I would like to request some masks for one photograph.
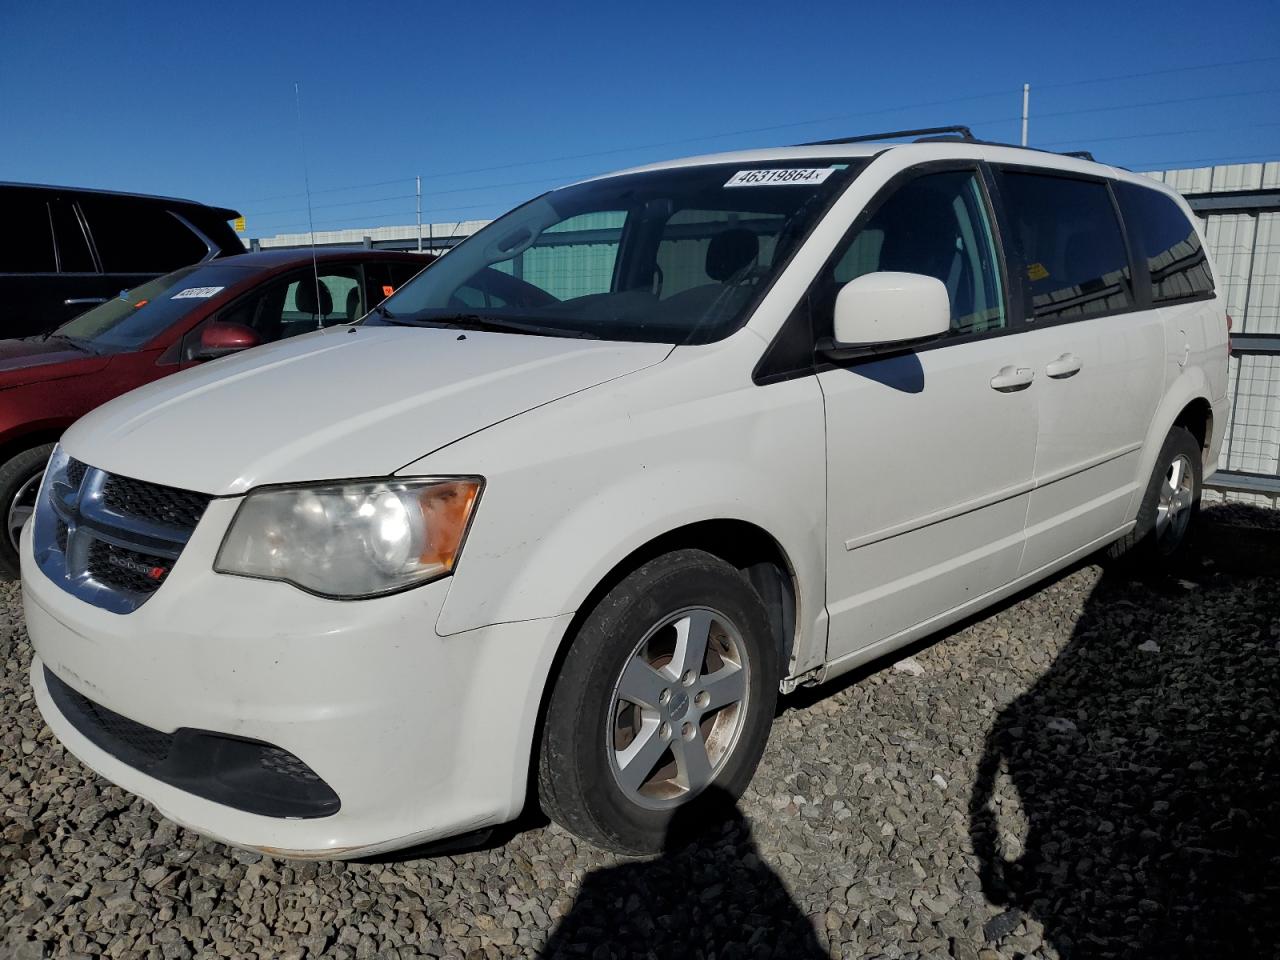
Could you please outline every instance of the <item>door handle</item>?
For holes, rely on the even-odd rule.
[[[103,297],[86,297],[84,298],[70,298],[63,301],[65,306],[86,305],[95,305],[105,303],[107,298]]]
[[[1065,379],[1075,375],[1082,369],[1082,360],[1077,356],[1069,352],[1063,354],[1055,360],[1047,364],[1046,373],[1050,378],[1059,379]]]
[[[1000,392],[1015,392],[1025,389],[1031,385],[1034,379],[1034,369],[1027,367],[1004,366],[990,382],[991,387]]]

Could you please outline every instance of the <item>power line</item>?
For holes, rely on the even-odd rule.
[[[1280,93],[1278,88],[1263,89],[1204,95],[1192,97],[1183,97],[1154,101],[1061,111],[1039,114],[1037,119],[1042,120],[1048,118],[1135,109],[1153,106],[1161,106],[1230,98],[1243,96],[1266,95]]]
[[[1047,84],[1042,83],[1036,85],[1039,90],[1062,88],[1097,83],[1142,78],[1208,69],[1279,61],[1280,56],[1263,57],[1176,67],[1159,70],[1069,81]]]
[[[1088,136],[1056,141],[1042,141],[1039,145],[1044,147],[1119,141],[1124,140],[1157,138],[1167,136],[1179,136],[1211,133],[1240,132],[1261,127],[1271,127],[1280,126],[1280,121],[1274,122],[1253,123],[1246,127],[1225,127],[1173,130],[1149,133],[1133,134],[1100,137]]]

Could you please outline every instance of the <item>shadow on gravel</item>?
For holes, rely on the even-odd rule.
[[[1192,579],[1144,586],[1107,573],[1093,592],[1068,646],[1034,687],[1001,712],[989,735],[970,807],[971,833],[987,898],[1010,909],[986,924],[987,940],[997,941],[1028,914],[1043,923],[1045,939],[1065,958],[1271,957],[1280,954],[1280,620],[1280,580],[1244,580],[1211,573],[1225,565],[1211,558]]]
[[[547,960],[575,957],[691,957],[742,958],[762,956],[802,960],[827,957],[809,921],[791,898],[780,879],[761,859],[746,821],[729,795],[712,787],[694,822],[677,812],[667,839],[666,850],[659,858],[595,870],[586,877],[571,909],[551,935],[541,956]],[[706,831],[708,816],[723,819],[722,828]]]

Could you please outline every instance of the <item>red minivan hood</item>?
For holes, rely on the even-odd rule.
[[[109,361],[109,357],[93,355],[58,339],[36,337],[20,340],[0,340],[0,390],[40,381],[48,381],[95,372],[105,367]]]

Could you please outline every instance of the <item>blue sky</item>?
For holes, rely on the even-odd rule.
[[[413,176],[424,177],[424,221],[491,216],[559,182],[665,157],[895,128],[966,122],[987,139],[1016,140],[1022,82],[1032,83],[1030,144],[1059,149],[1092,148],[1099,158],[1141,170],[1280,156],[1280,3],[1238,0],[1226,15],[1204,2],[1034,4],[1030,3],[553,3],[432,4],[399,2],[111,3],[3,1],[0,14],[0,179],[81,185],[180,195],[242,209],[253,237],[306,228],[302,151],[310,171],[316,230],[413,222]],[[293,81],[301,82],[304,125],[298,126]]]

